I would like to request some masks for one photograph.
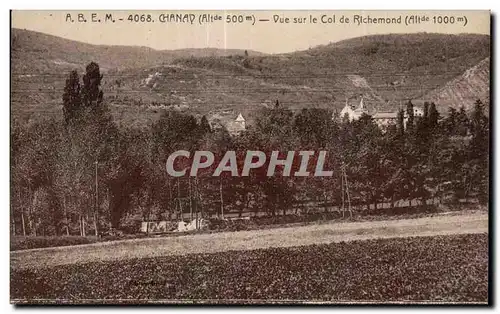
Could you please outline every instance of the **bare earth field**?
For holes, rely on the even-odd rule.
[[[212,253],[228,251],[237,251],[322,244],[359,240],[463,234],[488,233],[488,215],[481,213],[472,214],[451,216],[445,215],[413,219],[382,221],[332,223],[309,225],[290,228],[277,228],[265,230],[258,230],[190,235],[175,237],[138,239],[106,242],[68,247],[60,247],[15,251],[11,252],[11,269],[15,270],[30,269],[39,269],[49,267],[79,263],[112,261],[169,256],[177,256],[189,254]]]
[[[453,303],[488,304],[488,233],[363,240],[315,245],[220,252],[212,254],[195,254],[71,264],[42,269],[11,270],[10,292],[11,302],[27,304],[61,304],[184,303],[285,303],[406,303],[447,304]]]

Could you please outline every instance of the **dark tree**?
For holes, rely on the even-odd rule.
[[[100,87],[103,76],[100,72],[99,66],[96,62],[91,62],[86,68],[86,73],[83,77],[82,98],[83,103],[85,106],[95,108],[100,106],[102,102],[103,98],[103,93]]]
[[[477,99],[471,119],[471,130],[472,138],[469,147],[469,159],[471,160],[473,171],[473,183],[472,185],[476,192],[481,203],[486,203],[488,199],[488,180],[489,146],[489,119],[484,113],[484,104],[479,100]]]
[[[432,102],[429,109],[428,116],[428,124],[429,128],[434,129],[437,127],[440,117],[439,113],[436,108],[436,106],[434,102]]]
[[[449,112],[446,118],[444,119],[442,127],[447,135],[454,135],[456,130],[457,122],[457,116],[458,114],[456,109],[450,106],[449,111]]]
[[[469,132],[470,124],[470,122],[464,107],[465,106],[461,106],[457,114],[456,119],[456,127],[455,134],[461,136],[467,136]]]
[[[203,134],[209,133],[211,132],[211,128],[209,123],[208,120],[204,114],[200,120],[199,128],[202,135]]]
[[[405,110],[401,109],[398,111],[397,120],[397,128],[401,136],[404,136],[405,127],[404,120],[404,111]]]
[[[63,99],[63,113],[66,124],[70,124],[75,118],[80,116],[81,108],[80,85],[78,73],[75,69],[70,74],[68,79],[66,80],[66,84],[64,88]]]
[[[430,104],[427,102],[425,102],[424,105],[424,113],[423,117],[425,121],[426,120],[429,118],[429,108]]]
[[[414,106],[410,99],[410,101],[407,103],[406,112],[408,118],[406,126],[407,130],[411,132],[413,130],[415,117],[414,116]]]

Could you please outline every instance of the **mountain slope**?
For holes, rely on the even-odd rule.
[[[231,52],[215,50],[196,50],[197,57],[191,56],[193,50],[175,51],[156,51],[148,48],[130,47],[112,47],[88,45],[46,35],[42,36],[26,31],[14,31],[23,35],[14,40],[12,55],[12,115],[28,116],[54,114],[60,114],[61,100],[65,80],[70,69],[77,67],[81,71],[90,60],[100,63],[104,73],[103,88],[105,96],[119,122],[127,124],[142,124],[155,119],[164,108],[175,108],[201,114],[223,111],[243,112],[245,117],[249,117],[262,106],[271,106],[278,100],[284,107],[295,109],[314,107],[341,109],[347,99],[359,99],[362,94],[368,109],[392,109],[408,99],[422,100],[431,93],[439,90],[490,55],[490,37],[485,35],[397,34],[370,36],[356,38],[297,52],[275,55],[264,55],[251,52],[247,58],[240,50],[233,55],[219,56]],[[488,80],[476,80],[479,89],[486,90],[489,84]],[[462,92],[460,102],[465,102],[471,95]],[[215,56],[206,56],[207,52],[214,52]],[[33,42],[28,39],[36,36]]]
[[[236,60],[202,59],[176,61],[191,68],[209,68],[230,75],[251,75],[255,77],[264,76],[267,81],[278,82],[291,85],[306,85],[312,88],[330,91],[335,97],[335,102],[344,102],[345,97],[352,97],[371,89],[384,100],[419,98],[442,85],[489,56],[489,36],[477,35],[422,34],[395,34],[360,37],[303,51],[275,56],[254,57],[250,59],[246,71],[238,68]],[[363,82],[360,87],[354,81]]]
[[[463,73],[463,74],[448,82],[445,86],[431,92],[425,98],[433,101],[443,107],[453,107],[457,108],[463,105],[468,110],[472,108],[476,99],[480,99],[484,102],[489,103],[490,81],[490,58],[486,58]]]
[[[124,68],[134,68],[151,66],[169,62],[176,58],[188,56],[198,57],[207,56],[224,56],[236,54],[244,55],[244,50],[230,49],[226,50],[212,48],[200,49],[156,50],[146,47],[116,46],[94,45],[70,40],[42,33],[27,30],[11,29],[11,56],[14,73],[45,73],[60,70],[69,70],[75,68],[82,68],[88,63],[92,61],[98,62],[103,69]],[[263,54],[250,50],[249,54]]]

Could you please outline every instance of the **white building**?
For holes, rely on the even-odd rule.
[[[241,113],[239,113],[236,119],[227,123],[226,127],[228,131],[231,135],[237,135],[239,134],[246,129],[246,122],[244,118]]]
[[[414,106],[413,109],[415,118],[416,117],[422,117],[424,114],[424,112],[422,108]]]
[[[230,135],[234,136],[239,134],[246,129],[246,120],[240,112],[235,119],[235,113],[231,110],[224,110],[222,111],[214,112],[210,113],[207,117],[212,130],[220,130],[225,128],[229,133]]]
[[[391,125],[396,125],[397,123],[398,115],[398,111],[391,111],[389,112],[376,112],[376,113],[372,115],[372,117],[375,123],[381,128],[386,128]],[[421,107],[415,107],[413,108],[414,116],[415,118],[419,118],[423,117],[424,113]],[[405,129],[408,119],[408,114],[407,116],[406,110],[402,111],[404,112],[403,122]]]
[[[343,119],[347,114],[349,121],[358,120],[364,113],[368,115],[368,112],[365,107],[363,99],[363,97],[361,97],[360,102],[357,108],[354,108],[349,104],[347,99],[346,98],[346,103],[344,107],[341,111],[340,114],[340,118]]]
[[[239,114],[235,120],[234,123],[240,127],[240,129],[244,130],[246,127],[245,123],[246,123],[244,118],[243,117],[241,113],[239,113]]]
[[[372,117],[375,123],[381,128],[385,128],[389,126],[390,125],[395,125],[397,122],[398,112],[376,112]]]
[[[390,125],[397,125],[398,111],[380,111],[370,112],[366,107],[362,95],[358,106],[356,107],[349,103],[347,99],[344,107],[340,113],[340,118],[343,119],[347,115],[349,121],[357,120],[364,114],[371,115],[375,123],[381,128],[386,128]],[[414,114],[416,118],[422,117],[424,113],[422,108],[414,106],[413,108]],[[406,128],[408,117],[404,109],[404,124]]]

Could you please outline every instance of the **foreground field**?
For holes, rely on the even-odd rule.
[[[274,247],[285,247],[368,239],[380,238],[442,235],[462,233],[482,233],[488,231],[488,215],[483,213],[452,216],[438,216],[421,218],[383,221],[350,222],[317,224],[294,227],[234,232],[224,232],[209,234],[200,234],[163,238],[152,238],[116,241],[66,247],[60,247],[15,251],[11,252],[11,267],[16,269],[25,268],[41,268],[59,265],[138,258],[157,257],[172,255],[180,255],[202,253],[213,253],[234,250],[247,250]]]
[[[346,242],[285,248],[274,248],[249,251],[232,251],[213,254],[197,254],[68,265],[42,269],[11,270],[11,299],[15,302],[48,302],[53,301],[74,303],[85,302],[168,302],[172,300],[222,302],[277,301],[342,302],[355,301],[378,302],[487,302],[488,274],[488,234],[483,234],[386,239]]]

